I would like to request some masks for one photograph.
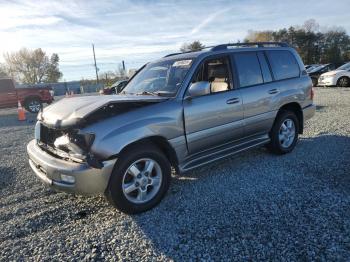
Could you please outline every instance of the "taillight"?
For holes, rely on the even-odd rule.
[[[310,99],[313,100],[314,98],[314,89],[315,88],[311,87],[310,94]]]

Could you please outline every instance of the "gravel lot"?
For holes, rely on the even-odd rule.
[[[264,148],[255,149],[217,163],[198,169],[183,176],[175,176],[168,194],[158,207],[146,213],[133,216],[125,215],[111,208],[102,196],[85,197],[53,192],[43,186],[30,170],[24,146],[33,138],[34,115],[29,116],[30,121],[23,123],[16,121],[16,110],[0,110],[0,220],[0,260],[99,260],[103,259],[118,260],[173,260],[180,261],[193,259],[212,260],[272,260],[285,261],[296,260],[349,261],[350,253],[350,89],[329,89],[317,88],[316,93],[317,115],[309,122],[295,150],[290,154],[283,156],[270,155]]]

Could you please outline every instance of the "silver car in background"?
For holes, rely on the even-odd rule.
[[[38,121],[35,128],[35,138],[27,146],[30,165],[35,173],[44,183],[57,190],[76,193],[104,193],[111,204],[125,213],[139,213],[150,209],[159,203],[169,187],[172,166],[179,174],[200,166],[256,146],[266,145],[273,153],[282,154],[291,152],[297,143],[298,137],[303,131],[305,121],[314,115],[312,83],[299,56],[294,49],[283,43],[246,43],[244,44],[226,44],[195,52],[172,54],[145,65],[128,83],[120,94],[108,96],[93,96],[66,98],[45,108],[38,116]]]

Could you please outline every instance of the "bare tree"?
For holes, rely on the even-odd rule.
[[[40,48],[33,50],[23,48],[17,52],[9,53],[4,54],[6,71],[8,72],[10,76],[23,83],[32,84],[44,82],[57,82],[62,75],[58,68],[59,58],[57,54],[53,54],[50,60],[44,51]]]
[[[4,65],[2,64],[0,64],[0,78],[8,77],[8,73],[7,73]]]
[[[204,48],[206,47],[199,41],[197,40],[191,43],[185,43],[181,46],[180,51],[182,52],[195,51],[199,51],[203,49]]]

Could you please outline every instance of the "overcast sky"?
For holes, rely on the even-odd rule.
[[[231,42],[243,39],[249,30],[277,29],[294,25],[301,25],[307,19],[314,18],[323,27],[340,26],[350,33],[350,22],[349,15],[343,15],[349,12],[349,0],[314,0],[274,1],[270,0],[258,1],[189,1],[124,0],[112,1],[97,0],[91,1],[54,1],[24,0],[12,1],[0,0],[0,61],[3,61],[2,54],[6,52],[16,51],[23,47],[34,49],[40,47],[48,53],[57,52],[60,58],[60,68],[64,75],[62,80],[79,80],[83,77],[91,79],[95,76],[93,62],[91,43],[95,43],[97,62],[101,72],[109,70],[116,70],[121,61],[125,60],[127,68],[136,68],[149,61],[178,50],[183,43],[195,40],[199,40],[207,45]]]

